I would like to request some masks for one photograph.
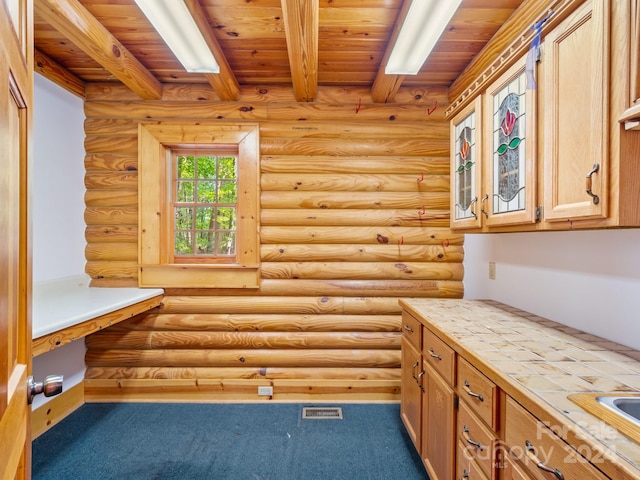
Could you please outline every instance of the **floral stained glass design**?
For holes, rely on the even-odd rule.
[[[455,190],[456,194],[455,209],[455,219],[461,219],[470,218],[475,216],[470,207],[477,198],[475,187],[476,166],[475,141],[475,112],[473,112],[456,126],[455,132],[456,136],[455,151]]]
[[[526,125],[526,78],[524,73],[506,86],[494,96],[493,133],[493,144],[494,148],[493,161],[493,213],[497,214],[525,209],[525,173],[526,143],[525,139]]]

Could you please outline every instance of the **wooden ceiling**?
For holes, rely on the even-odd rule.
[[[389,52],[396,26],[403,17],[407,0],[185,0],[207,33],[209,44],[221,65],[221,74],[196,74],[186,72],[132,0],[35,0],[34,30],[36,70],[80,95],[85,84],[93,82],[121,82],[145,99],[160,99],[163,83],[209,83],[222,100],[238,100],[243,86],[290,85],[298,101],[313,101],[318,86],[369,87],[374,102],[391,101],[400,86],[430,87],[449,87],[524,0],[465,0],[445,31],[436,48],[419,73],[414,76],[384,75],[384,61]],[[317,37],[308,33],[317,31]]]

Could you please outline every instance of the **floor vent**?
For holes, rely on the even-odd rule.
[[[305,419],[343,419],[342,408],[338,407],[303,407],[302,418]]]

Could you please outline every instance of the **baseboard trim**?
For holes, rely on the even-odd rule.
[[[46,403],[32,411],[31,416],[31,426],[32,440],[37,438],[62,420],[67,416],[85,403],[84,389],[84,385],[81,381],[80,383],[63,392]]]

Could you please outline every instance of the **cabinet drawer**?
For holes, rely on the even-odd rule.
[[[608,478],[579,454],[551,430],[538,420],[510,397],[506,401],[505,439],[511,460],[533,479],[546,480],[560,478],[560,472],[565,479],[596,480],[604,480]]]
[[[490,477],[487,477],[475,462],[474,460],[466,456],[465,450],[467,448],[465,444],[458,440],[456,460],[456,479],[465,480],[489,480]]]
[[[465,359],[461,357],[458,360],[457,387],[458,395],[468,403],[476,414],[489,426],[496,431],[498,430],[498,404],[499,400],[498,387]]]
[[[468,461],[474,461],[488,478],[494,478],[496,460],[496,448],[498,440],[495,434],[486,427],[482,423],[471,410],[464,401],[460,401],[457,422],[458,452]]]
[[[422,348],[422,326],[420,322],[415,318],[407,312],[402,312],[402,329],[403,337],[407,339],[409,342],[419,350],[423,349]]]
[[[455,386],[455,351],[440,339],[428,329],[424,327],[423,334],[423,347],[422,352],[425,359],[441,376],[450,386]]]

